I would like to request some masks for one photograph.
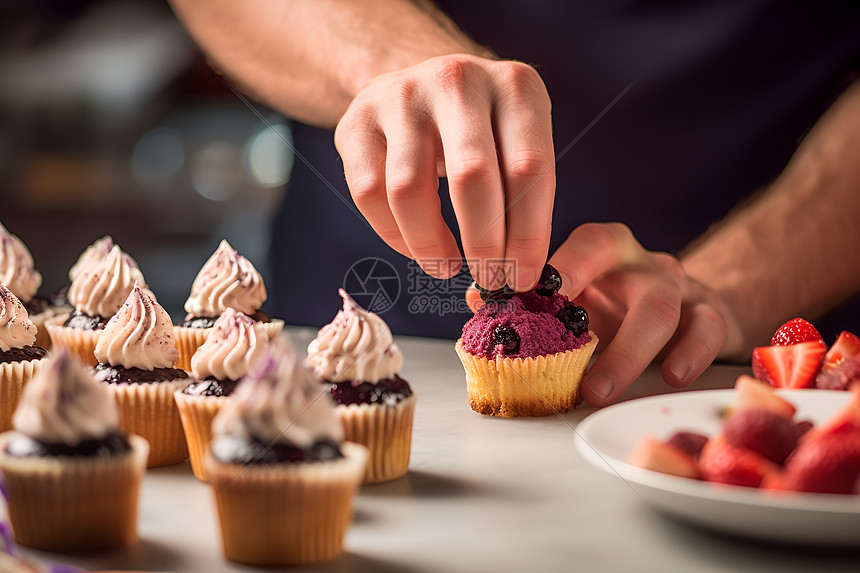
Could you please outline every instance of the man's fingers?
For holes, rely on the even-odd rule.
[[[498,82],[503,91],[497,94],[498,100],[494,122],[500,164],[505,188],[506,226],[505,256],[510,270],[506,280],[515,290],[522,291],[531,288],[537,281],[547,257],[551,228],[553,204],[556,183],[552,134],[550,101],[542,81],[533,68],[519,62],[506,62],[497,68]]]
[[[663,379],[670,385],[676,387],[686,387],[699,377],[717,356],[725,343],[727,330],[724,319],[711,305],[699,303],[683,307],[681,320],[677,331],[667,346],[664,360],[661,369]]]
[[[387,118],[384,126],[388,145],[385,169],[385,181],[388,204],[402,236],[412,256],[425,272],[440,279],[448,279],[460,270],[460,253],[455,240],[441,214],[441,203],[438,193],[438,178],[436,172],[436,129],[423,117],[410,113],[405,107]]]
[[[582,385],[583,398],[593,406],[604,406],[616,400],[639,376],[672,337],[679,324],[681,303],[679,289],[674,289],[667,283],[655,283],[642,293],[631,287],[628,292],[636,293],[634,300],[626,301],[629,310],[611,343],[604,349],[598,359],[585,376]]]
[[[373,117],[356,110],[353,114],[348,113],[339,124],[335,133],[335,144],[343,161],[345,178],[354,202],[376,233],[391,247],[405,256],[412,258],[412,254],[400,232],[398,225],[390,209],[387,195],[385,178],[386,164],[386,142]]]
[[[504,268],[505,236],[504,193],[491,120],[491,94],[486,90],[476,89],[475,85],[482,85],[482,78],[476,77],[486,73],[474,63],[453,58],[441,58],[436,61],[434,70],[436,90],[434,97],[445,104],[433,107],[443,147],[450,196],[459,226],[464,253],[470,264],[473,277],[480,286],[491,289],[499,288],[505,284]],[[475,260],[484,263],[475,265]]]
[[[595,223],[587,223],[576,228],[552,256],[550,262],[562,275],[562,287],[561,292],[571,298],[575,298],[590,284],[622,263],[631,263],[648,264],[644,251],[625,225],[614,223],[599,224]]]

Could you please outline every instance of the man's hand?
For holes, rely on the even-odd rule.
[[[725,349],[737,346],[741,337],[737,321],[728,307],[716,293],[687,277],[679,261],[671,255],[647,251],[637,242],[628,228],[620,224],[586,224],[576,228],[549,261],[562,275],[562,292],[587,309],[592,327],[600,339],[603,350],[583,380],[582,390],[585,401],[594,406],[603,406],[617,399],[656,357],[663,357],[662,376],[669,385],[682,388],[694,381]]]
[[[537,72],[528,65],[511,61],[497,61],[461,53],[432,58],[406,69],[377,76],[358,92],[336,129],[335,142],[344,163],[346,179],[354,201],[376,232],[394,249],[416,261],[439,278],[448,278],[458,272],[460,256],[454,237],[441,216],[437,177],[446,175],[467,261],[487,261],[470,269],[478,285],[495,290],[506,282],[519,291],[532,287],[538,279],[548,251],[555,184],[550,98]],[[440,259],[454,262],[447,265],[422,263]],[[502,269],[504,260],[518,262]]]

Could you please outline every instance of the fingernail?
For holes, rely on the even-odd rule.
[[[536,284],[538,277],[536,269],[528,267],[518,267],[516,270],[516,276],[510,278],[514,278],[512,287],[517,291],[524,291],[529,289]]]
[[[685,383],[692,369],[692,366],[689,362],[681,360],[673,363],[668,366],[669,372],[678,380]]]
[[[588,379],[585,384],[592,393],[602,398],[607,398],[612,392],[614,385],[611,379],[601,374],[597,374]]]

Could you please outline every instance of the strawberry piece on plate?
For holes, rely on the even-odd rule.
[[[752,359],[753,373],[755,377],[768,383],[775,387],[788,388],[805,388],[812,387],[823,360],[826,351],[824,343],[820,340],[800,343],[784,346],[771,346],[754,348]]]
[[[688,455],[695,460],[699,459],[702,449],[708,440],[708,437],[700,433],[685,431],[677,431],[665,443],[680,450]]]
[[[709,440],[702,450],[699,465],[702,474],[706,480],[719,483],[758,488],[765,478],[780,471],[779,466],[762,456],[748,449],[735,447],[729,444],[723,434],[718,434]]]
[[[736,381],[735,386],[735,399],[729,410],[729,414],[746,410],[766,410],[791,420],[796,412],[795,406],[778,395],[773,387],[768,384],[749,375],[740,375]]]
[[[688,454],[676,447],[649,436],[644,436],[637,441],[632,450],[629,459],[629,463],[650,470],[677,476],[697,479],[701,477],[699,469],[694,459]]]
[[[809,322],[801,318],[794,318],[781,326],[775,333],[772,338],[771,345],[778,346],[786,346],[805,342],[816,341],[821,341],[823,345],[823,340],[817,329]]]
[[[783,478],[777,486],[781,489],[805,492],[840,494],[851,494],[860,493],[860,429],[854,428],[842,432],[819,435],[816,439],[803,441],[788,460]]]
[[[780,465],[784,463],[797,444],[799,435],[798,430],[794,422],[778,414],[765,410],[745,410],[731,414],[723,425],[723,432],[726,441],[730,446],[749,449]]]

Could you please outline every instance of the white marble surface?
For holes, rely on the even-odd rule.
[[[693,528],[651,510],[623,481],[589,465],[573,450],[575,425],[594,410],[584,406],[561,416],[532,419],[499,419],[478,415],[468,408],[462,368],[449,341],[399,338],[406,360],[403,374],[418,394],[410,474],[391,483],[364,487],[355,501],[355,518],[345,541],[345,555],[310,567],[293,567],[291,571],[373,571],[377,572],[500,571],[666,572],[858,571],[860,554],[831,549],[773,545],[722,536]],[[254,571],[222,560],[217,522],[209,488],[193,478],[188,463],[148,471],[142,493],[138,546],[121,552],[85,557],[26,552],[28,556],[47,561],[62,561],[92,570],[106,569],[185,572]],[[742,368],[715,365],[696,383],[696,389],[730,387]],[[670,391],[660,380],[657,371],[651,368],[624,398]],[[313,331],[300,329],[291,331],[301,347],[310,340]]]

